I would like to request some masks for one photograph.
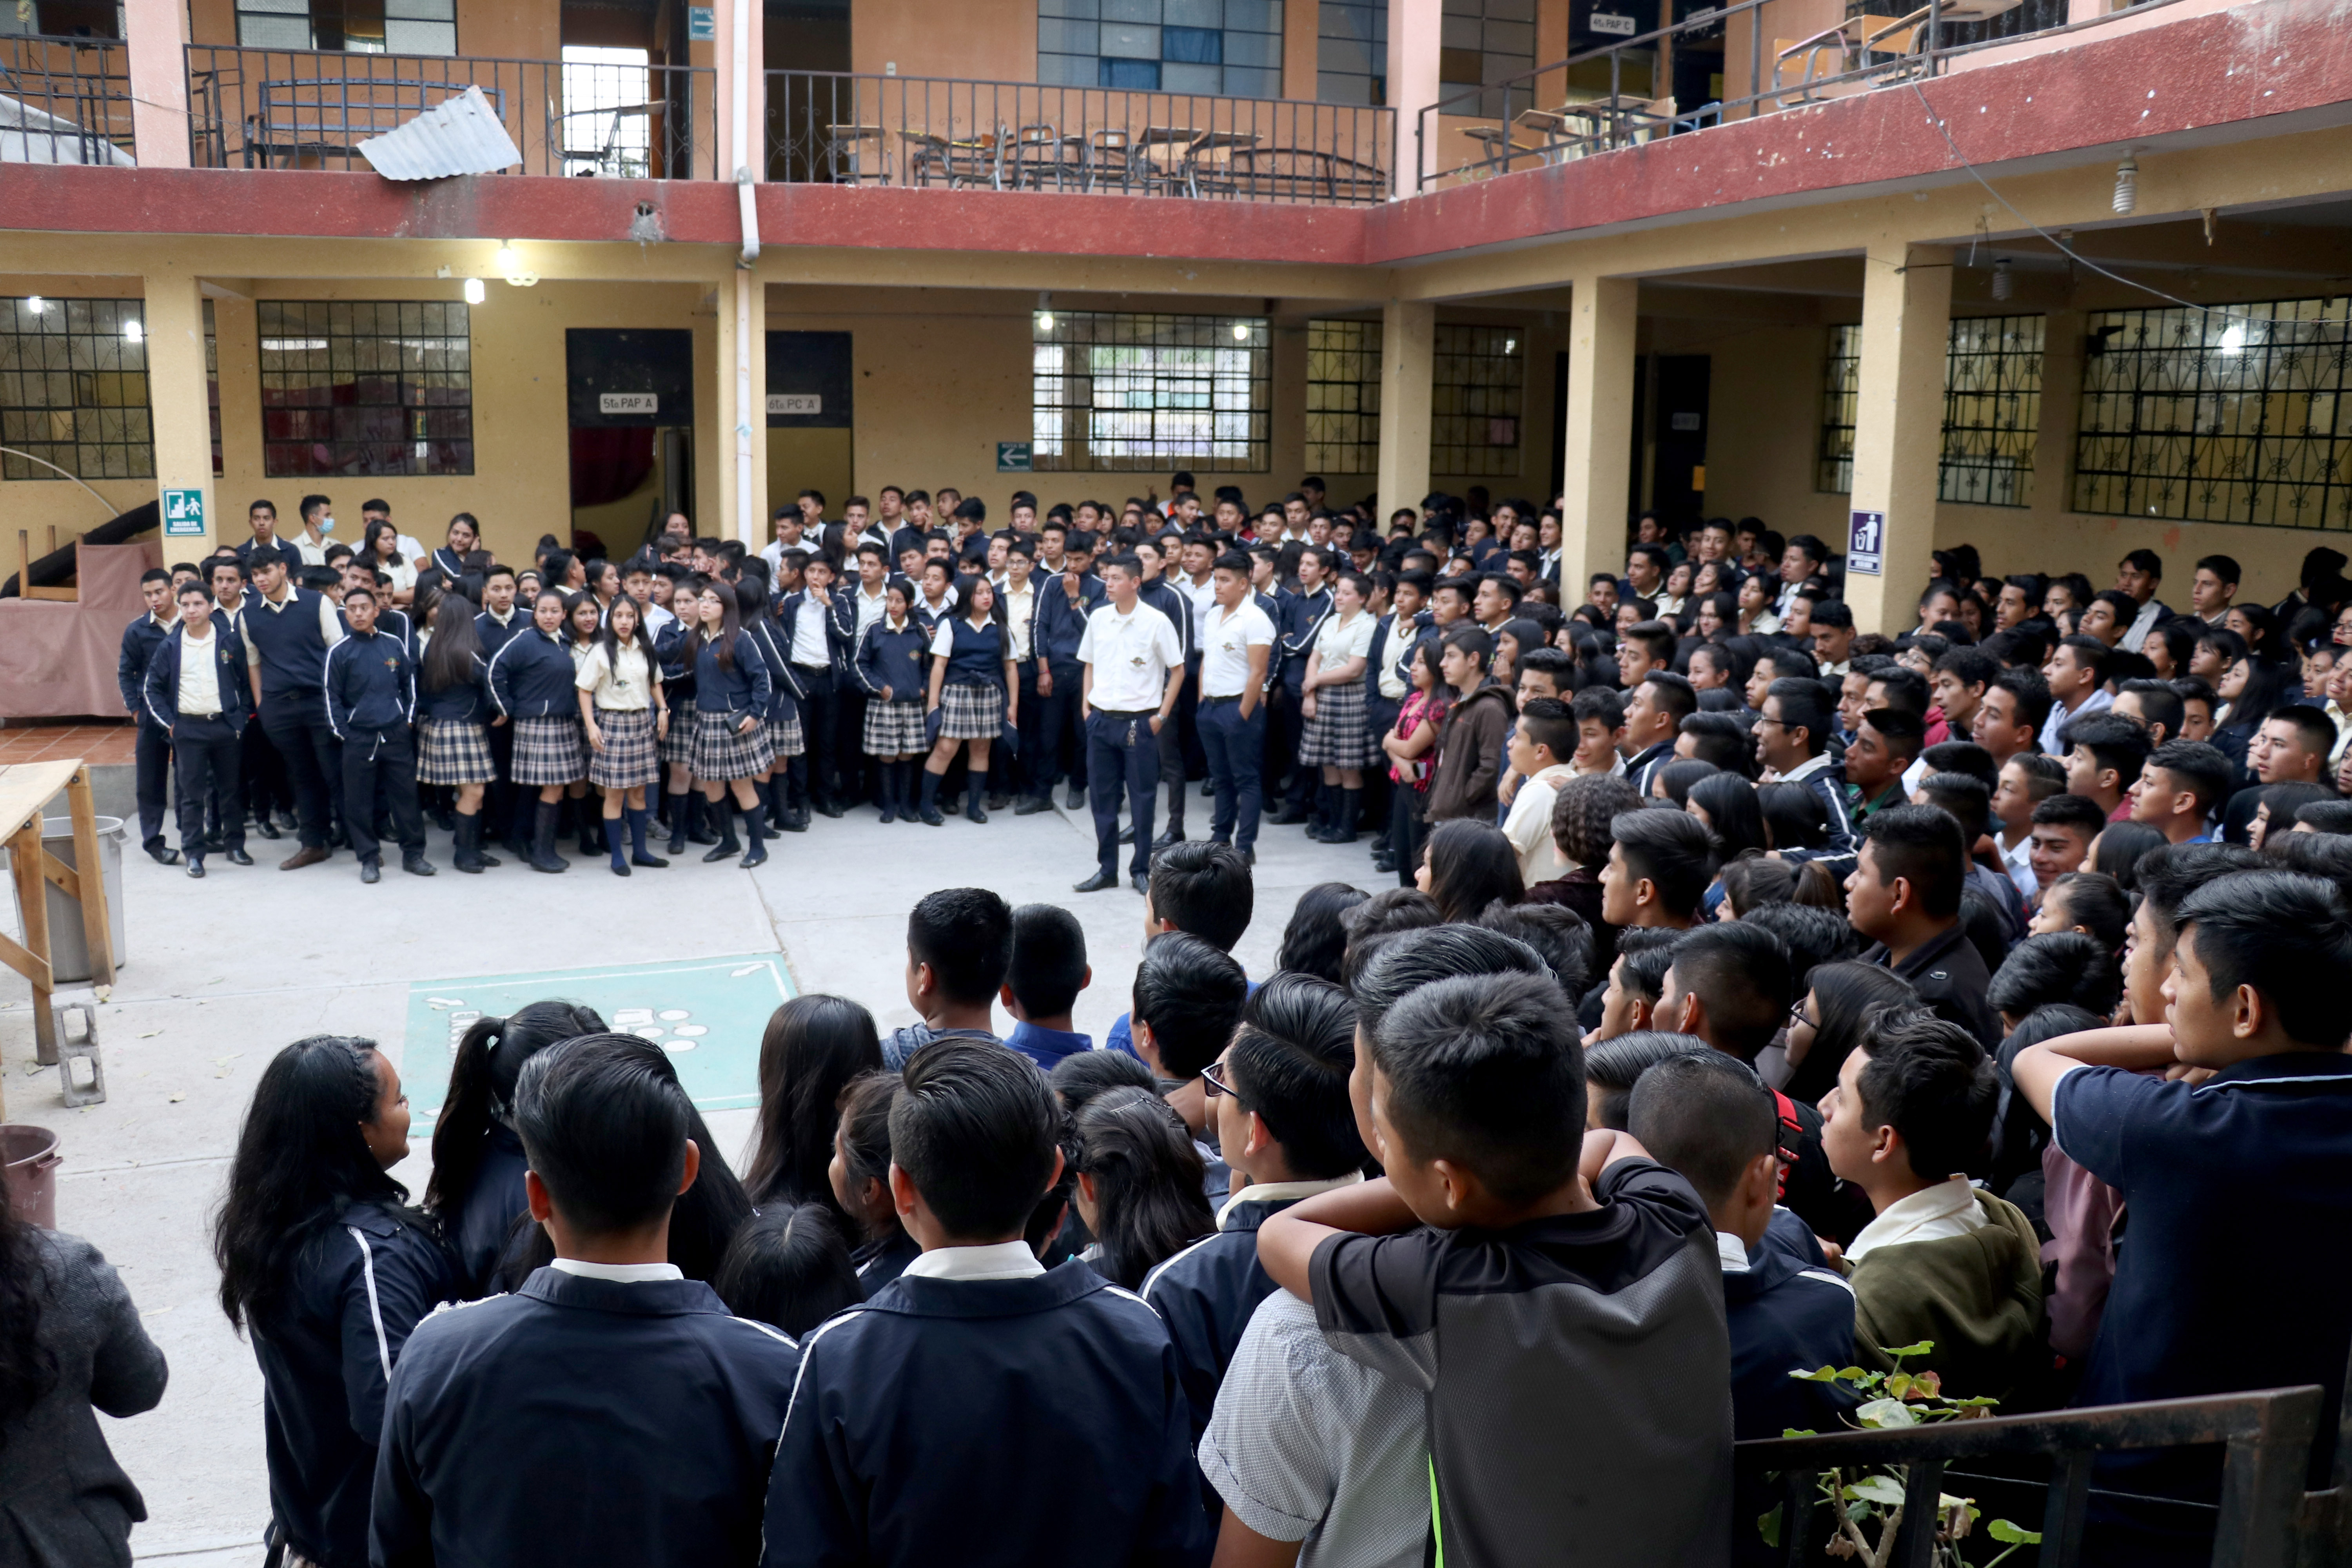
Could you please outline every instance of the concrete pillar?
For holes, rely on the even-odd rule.
[[[1285,7],[1282,51],[1282,94],[1286,99],[1314,101],[1318,95],[1319,0],[1288,0]]]
[[[167,555],[184,546],[187,554],[203,553],[215,542],[237,540],[246,534],[241,523],[221,517],[212,471],[209,407],[201,292],[193,275],[148,275],[144,279],[144,331],[155,475],[159,502],[164,490],[194,489],[204,493],[208,538],[166,538]]]
[[[1916,599],[1930,574],[1937,507],[1952,279],[1950,248],[1881,241],[1867,250],[1851,510],[1855,514],[1879,514],[1882,567],[1877,574],[1858,570],[1850,551],[1844,591],[1858,629],[1896,635],[1915,625]]]
[[[264,477],[262,396],[259,374],[257,310],[254,300],[215,284],[207,291],[213,309],[215,372],[221,416],[222,474],[216,479],[215,515],[211,520],[214,539],[236,543],[247,537],[247,510],[252,500],[271,493]],[[414,520],[403,520],[405,531],[417,533]]]
[[[1383,307],[1378,469],[1376,480],[1379,513],[1383,516],[1400,507],[1417,506],[1430,489],[1434,306],[1428,302],[1391,300]]]
[[[2041,388],[2031,494],[2031,510],[2036,521],[2056,525],[2072,510],[2073,472],[2080,406],[2084,315],[2072,309],[2053,311],[2044,316]]]
[[[738,538],[757,550],[769,541],[765,359],[767,291],[755,271],[735,269],[717,286],[714,370],[716,418],[700,421],[696,441],[716,454],[716,496],[699,497],[698,513],[717,513],[719,537]],[[739,458],[746,438],[750,447],[750,494],[744,498]],[[739,343],[748,350],[749,395],[740,397]],[[828,498],[836,509],[844,497]],[[748,333],[738,325],[749,321]]]
[[[136,161],[142,167],[185,168],[190,163],[190,135],[184,47],[188,42],[186,0],[123,0],[123,22],[127,46],[129,87],[131,95]]]
[[[1574,280],[1570,318],[1564,435],[1561,583],[1571,605],[1584,602],[1584,586],[1593,573],[1622,568],[1632,472],[1633,399],[1638,315],[1638,282],[1631,278],[1579,278]]]
[[[1399,197],[1414,194],[1416,168],[1425,174],[1434,170],[1438,149],[1436,117],[1431,116],[1428,145],[1420,144],[1421,109],[1438,101],[1440,95],[1440,53],[1442,42],[1442,0],[1390,0],[1387,69],[1387,102],[1397,110],[1394,189]]]

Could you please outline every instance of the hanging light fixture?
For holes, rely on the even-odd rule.
[[[1040,331],[1051,331],[1055,325],[1055,318],[1050,307],[1050,292],[1040,289],[1035,315],[1035,324]]]
[[[27,312],[37,316],[44,312],[46,302],[43,297],[36,294],[27,297],[25,302]]]
[[[2113,211],[2119,215],[2130,215],[2136,210],[2137,165],[2134,157],[2128,154],[2118,165],[2112,204]]]
[[[1999,258],[1993,264],[1990,289],[1990,297],[1997,301],[2008,301],[2013,295],[2013,280],[2010,261],[2006,258]]]
[[[1236,342],[1247,342],[1249,335],[1249,327],[1245,321],[1235,321],[1232,326],[1232,335]]]
[[[465,302],[470,305],[480,305],[485,301],[486,290],[483,280],[476,276],[464,279],[462,290]]]
[[[142,342],[144,338],[143,324],[138,318],[131,318],[123,323],[121,334],[125,341],[135,343]]]

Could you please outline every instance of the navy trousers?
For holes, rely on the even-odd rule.
[[[183,715],[175,725],[169,742],[179,795],[177,815],[183,855],[190,861],[200,861],[205,855],[208,804],[228,850],[243,850],[246,839],[243,812],[237,805],[243,738],[224,718]]]
[[[327,724],[322,695],[316,693],[281,695],[272,691],[265,698],[260,722],[284,762],[295,797],[299,843],[306,847],[326,848],[333,819],[341,806],[342,774],[341,745]]]
[[[1130,872],[1142,875],[1149,871],[1154,816],[1155,794],[1160,774],[1159,740],[1150,731],[1150,713],[1117,714],[1095,711],[1087,722],[1090,802],[1097,832],[1098,866],[1105,873],[1117,874],[1119,796],[1124,786],[1134,829]]]
[[[1267,716],[1266,705],[1262,700],[1244,720],[1238,697],[1202,698],[1198,710],[1199,731],[1214,794],[1209,837],[1213,841],[1229,842],[1244,850],[1255,848],[1263,806],[1262,767]]]
[[[136,798],[142,846],[158,845],[163,840],[167,807],[173,793],[167,786],[173,754],[172,733],[143,717],[136,724],[134,754]]]

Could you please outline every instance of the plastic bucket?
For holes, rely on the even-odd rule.
[[[79,903],[54,884],[44,879],[53,983],[60,987],[90,980],[93,974]],[[125,911],[121,879],[121,858],[128,834],[124,820],[100,815],[94,818],[102,880],[107,898],[110,942],[118,969],[127,959]],[[44,818],[43,845],[47,853],[68,867],[79,869],[70,818]]]
[[[17,1216],[48,1230],[56,1227],[56,1172],[62,1160],[57,1133],[46,1128],[22,1124],[0,1124],[0,1186]]]

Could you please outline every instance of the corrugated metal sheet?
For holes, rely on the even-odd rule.
[[[0,95],[0,163],[31,163],[62,164],[100,164],[120,167],[136,166],[129,153],[69,120],[30,106],[14,99]]]
[[[415,181],[501,171],[521,162],[521,156],[478,86],[468,86],[465,92],[419,114],[387,133],[361,142],[356,149],[380,175],[394,181]]]

